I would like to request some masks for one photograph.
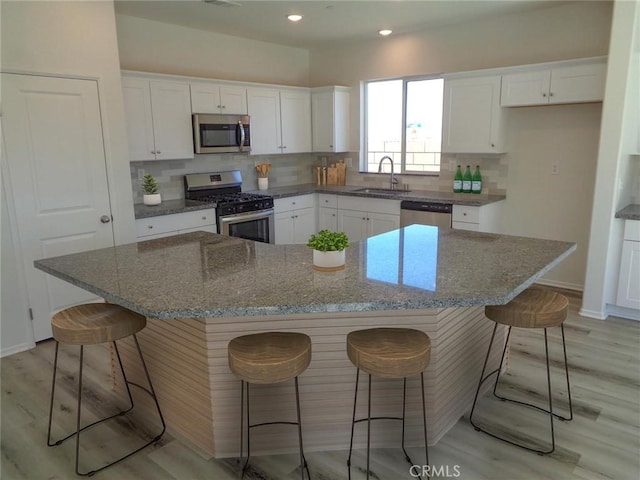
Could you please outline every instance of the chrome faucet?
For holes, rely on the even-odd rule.
[[[380,159],[378,170],[378,173],[382,173],[382,164],[385,159],[388,159],[391,165],[390,183],[390,187],[391,191],[396,189],[398,184],[398,180],[394,177],[394,164],[392,158],[388,156],[385,156]]]

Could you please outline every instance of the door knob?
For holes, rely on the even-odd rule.
[[[105,224],[110,222],[111,220],[110,216],[106,215],[103,215],[100,217],[100,221]]]

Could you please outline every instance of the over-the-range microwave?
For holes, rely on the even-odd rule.
[[[246,115],[201,114],[200,114],[193,114],[194,150],[196,154],[221,153],[245,153],[250,152],[251,148],[250,133],[250,117]]]

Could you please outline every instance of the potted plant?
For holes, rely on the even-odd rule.
[[[345,264],[345,250],[349,245],[349,241],[347,235],[343,232],[335,232],[327,230],[322,230],[310,236],[307,246],[313,248],[313,268],[320,271],[335,271],[344,268]]]
[[[158,185],[155,179],[151,174],[147,173],[143,178],[142,184],[142,188],[144,192],[143,199],[143,203],[146,205],[157,205],[161,203],[161,196],[158,192]]]

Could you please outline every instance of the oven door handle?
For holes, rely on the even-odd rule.
[[[261,219],[270,216],[274,214],[273,208],[268,210],[263,210],[229,215],[220,217],[221,224],[228,224],[249,221],[257,219]]]

